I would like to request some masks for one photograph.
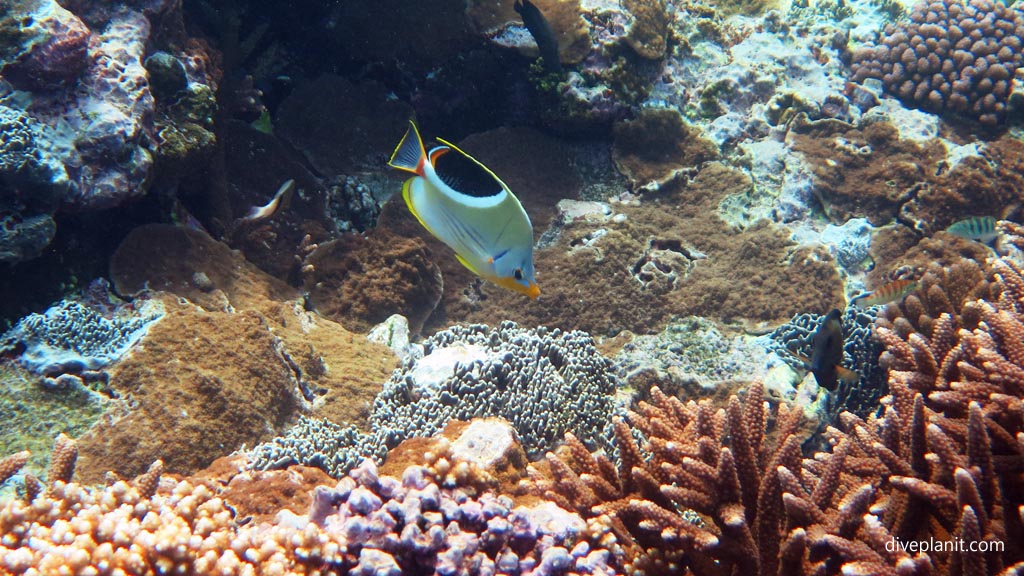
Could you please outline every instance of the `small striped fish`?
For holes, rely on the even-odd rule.
[[[856,297],[852,300],[852,304],[861,308],[866,308],[872,306],[881,305],[900,300],[905,296],[917,289],[918,285],[917,281],[903,279],[899,279],[890,282],[871,292],[860,295]]]
[[[987,244],[991,242],[997,238],[998,234],[995,227],[996,219],[990,216],[973,217],[958,221],[953,224],[945,230],[949,233],[964,238],[981,242]]]

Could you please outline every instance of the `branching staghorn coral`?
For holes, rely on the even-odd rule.
[[[934,266],[925,271],[919,282],[917,290],[900,301],[886,306],[878,321],[878,325],[897,332],[904,337],[915,331],[930,339],[935,321],[944,313],[949,315],[955,329],[963,328],[972,329],[977,325],[979,319],[974,308],[968,305],[976,300],[990,296],[989,282],[985,270],[976,262],[966,258],[948,267]]]
[[[534,471],[531,488],[547,497],[575,504],[582,515],[610,515],[623,542],[633,543],[630,570],[650,573],[749,574],[1020,574],[1024,566],[1024,282],[1020,268],[1006,260],[996,260],[988,277],[967,264],[926,280],[923,300],[903,304],[915,323],[894,313],[897,323],[878,327],[891,377],[882,415],[865,419],[844,412],[840,427],[827,430],[833,449],[804,459],[799,452],[797,422],[790,411],[766,409],[759,386],[752,387],[743,403],[732,397],[727,410],[713,411],[709,404],[685,403],[657,392],[629,420],[647,436],[647,459],[636,444],[621,443],[623,467],[615,471],[603,456],[591,456],[570,437],[559,455],[549,454],[550,478]],[[937,542],[943,549],[922,551],[900,547],[913,542]],[[687,523],[684,511],[697,511],[703,524]],[[629,438],[629,426],[616,423],[617,438]],[[989,300],[971,299],[978,293]]]
[[[743,401],[733,395],[726,409],[715,409],[709,401],[683,403],[653,387],[650,402],[639,402],[638,412],[630,414],[630,422],[648,438],[645,457],[624,420],[616,420],[615,427],[621,461],[618,471],[604,455],[591,456],[571,435],[559,455],[547,454],[550,478],[534,469],[528,488],[563,505],[571,505],[583,515],[608,515],[624,543],[631,544],[632,560],[626,570],[650,574],[695,572],[701,574],[776,573],[782,539],[783,485],[775,471],[781,468],[800,474],[801,413],[783,407],[776,411],[768,411],[761,384],[754,384]],[[771,419],[776,425],[769,435],[766,426]]]

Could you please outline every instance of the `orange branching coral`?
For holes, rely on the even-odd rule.
[[[1024,277],[1016,264],[997,259],[987,274],[967,263],[932,273],[924,282],[923,296],[892,309],[877,331],[886,348],[884,360],[890,369],[890,394],[883,399],[884,413],[865,419],[844,412],[838,427],[826,430],[833,450],[802,458],[797,433],[799,417],[782,407],[774,414],[764,405],[761,387],[753,387],[742,402],[733,396],[727,408],[715,411],[709,403],[682,402],[653,390],[650,404],[642,403],[630,420],[647,437],[645,458],[623,422],[616,427],[623,463],[616,473],[603,456],[587,456],[581,445],[548,457],[555,480],[535,479],[535,486],[545,496],[575,503],[581,514],[608,514],[635,545],[631,570],[653,573],[742,574],[1018,574],[1024,560]],[[686,510],[697,512],[702,522],[686,526]],[[932,549],[913,547],[927,541]]]
[[[941,314],[949,314],[953,323],[952,329],[954,333],[960,328],[973,329],[977,324],[978,318],[975,310],[967,305],[977,299],[988,295],[989,288],[985,270],[974,260],[964,259],[948,267],[934,266],[928,269],[919,281],[919,288],[900,302],[888,305],[879,321],[879,325],[898,332],[904,338],[916,330],[926,337],[931,337],[934,323]]]
[[[30,456],[30,451],[22,451],[6,457],[0,460],[0,484],[1,484],[16,474],[27,462]]]
[[[50,462],[47,474],[47,482],[51,485],[58,481],[69,482],[73,476],[78,454],[77,442],[65,434],[61,433],[55,441],[53,449],[51,453]]]
[[[783,500],[788,484],[803,482],[799,411],[782,408],[770,414],[760,384],[751,387],[743,401],[733,395],[725,409],[715,410],[709,401],[684,403],[653,388],[650,402],[640,402],[636,413],[630,413],[630,420],[646,437],[646,459],[625,421],[614,424],[621,457],[617,471],[604,455],[593,456],[571,436],[559,454],[547,454],[550,478],[533,469],[530,488],[557,503],[572,506],[584,516],[607,515],[624,541],[632,543],[633,560],[625,568],[632,573],[781,574],[780,553],[788,543],[781,539],[786,518]],[[828,505],[837,475],[833,469],[809,499]],[[769,419],[777,423],[772,435],[766,434]]]
[[[832,430],[834,437],[855,442],[859,450],[876,457],[887,468],[870,481],[880,491],[872,510],[885,510],[877,514],[878,526],[897,541],[932,540],[965,544],[966,549],[953,544],[928,556],[933,568],[941,572],[972,574],[995,574],[1024,557],[1024,525],[1019,514],[1024,501],[1024,311],[1024,279],[1019,268],[1008,260],[995,260],[990,270],[991,284],[981,293],[989,299],[969,301],[970,287],[963,283],[945,284],[945,295],[936,285],[927,292],[932,309],[917,316],[931,319],[917,324],[921,332],[906,324],[881,322],[876,332],[887,348],[882,360],[890,369],[890,395],[882,400],[887,406],[884,416],[865,422],[846,414],[843,432]],[[837,545],[831,549],[849,562],[855,558],[850,551]],[[986,543],[992,550],[980,555],[977,543]],[[890,557],[889,569],[898,569],[899,562]],[[933,305],[944,302],[959,302],[959,306]]]
[[[1024,250],[1024,225],[1010,221],[1002,220],[996,222],[996,228],[1002,235],[1002,241],[1014,247],[1019,250]]]

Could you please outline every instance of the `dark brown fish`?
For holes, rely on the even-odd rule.
[[[850,384],[856,383],[859,379],[859,375],[841,365],[843,358],[843,341],[841,319],[841,312],[837,309],[833,309],[828,313],[815,333],[812,340],[812,355],[810,359],[792,352],[793,356],[801,360],[810,370],[814,375],[818,385],[830,391],[834,391],[837,387],[839,381]]]
[[[538,8],[528,0],[515,0],[514,9],[522,17],[524,24],[535,40],[542,58],[545,72],[550,73],[561,73],[562,69],[558,49],[558,41],[549,22]]]

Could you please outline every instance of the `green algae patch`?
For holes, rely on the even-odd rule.
[[[58,389],[44,387],[41,378],[12,363],[0,363],[0,421],[5,423],[0,429],[0,455],[4,456],[23,450],[29,450],[32,454],[28,464],[21,471],[44,476],[54,439],[62,432],[73,438],[81,436],[98,421],[111,403],[108,398],[81,385],[71,385]]]

